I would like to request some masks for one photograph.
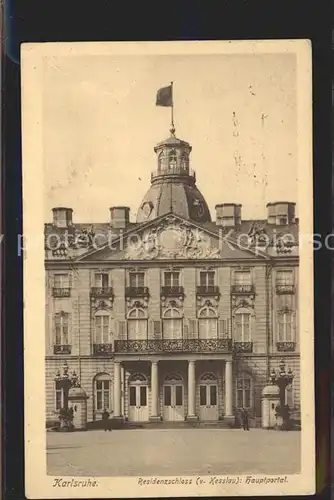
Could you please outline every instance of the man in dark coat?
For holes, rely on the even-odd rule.
[[[249,418],[247,410],[244,408],[242,408],[241,415],[242,420],[243,430],[248,430],[249,432]]]
[[[109,414],[107,410],[105,408],[102,414],[103,425],[104,431],[111,431],[109,419]]]

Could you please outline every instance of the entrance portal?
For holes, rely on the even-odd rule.
[[[148,421],[149,417],[148,412],[148,387],[147,378],[142,374],[135,374],[130,377],[129,382],[129,406],[128,419],[129,421],[142,422]]]
[[[183,421],[185,417],[184,408],[184,385],[182,377],[178,373],[173,373],[166,376],[164,383],[163,404],[163,414],[164,420],[169,421]]]
[[[211,373],[206,373],[200,378],[199,389],[199,395],[200,407],[199,416],[201,421],[213,421],[218,420],[218,384],[217,379],[215,375]]]

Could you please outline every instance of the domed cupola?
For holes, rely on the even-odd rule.
[[[210,213],[206,202],[203,196],[196,186],[196,176],[194,171],[189,168],[189,158],[192,148],[189,143],[179,139],[175,135],[175,129],[173,125],[170,130],[171,135],[166,139],[155,146],[154,150],[157,155],[158,167],[156,171],[151,173],[151,186],[144,198],[138,210],[137,217],[137,222],[141,223],[171,212],[191,220],[202,223],[211,221]]]

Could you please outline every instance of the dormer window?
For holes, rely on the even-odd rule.
[[[285,215],[284,217],[280,217],[279,220],[279,224],[282,225],[287,225],[287,218]]]

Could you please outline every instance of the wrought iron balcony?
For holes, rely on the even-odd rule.
[[[93,354],[96,355],[108,355],[112,354],[113,351],[112,344],[106,343],[99,343],[97,344],[93,344]]]
[[[232,352],[232,343],[231,339],[169,339],[157,340],[154,339],[150,340],[115,340],[115,352],[132,354],[137,353],[161,353],[165,352],[200,353],[228,353]]]
[[[276,293],[279,294],[294,294],[295,292],[295,288],[293,284],[287,284],[277,283],[276,286]]]
[[[91,296],[98,297],[112,297],[113,295],[113,288],[111,287],[92,287],[91,290]]]
[[[67,287],[66,288],[60,287],[53,287],[52,293],[54,297],[61,298],[66,297],[70,297],[71,293],[71,288]]]
[[[184,290],[183,286],[165,286],[161,287],[161,296],[184,296]]]
[[[235,284],[231,286],[231,293],[234,294],[253,294],[255,293],[255,289],[254,285],[250,284]]]
[[[66,345],[56,344],[54,346],[54,354],[71,354],[71,345],[65,344]]]
[[[129,286],[131,287],[127,287],[125,291],[125,296],[128,297],[148,297],[149,295],[149,288],[147,287],[133,287]]]
[[[196,292],[198,296],[215,296],[220,295],[220,291],[218,286],[197,286]]]
[[[252,353],[253,351],[253,343],[251,342],[234,342],[233,347],[234,345],[234,351],[237,353]]]
[[[286,341],[282,342],[277,342],[276,345],[277,351],[282,352],[291,352],[295,351],[296,343],[294,342],[289,342]]]

